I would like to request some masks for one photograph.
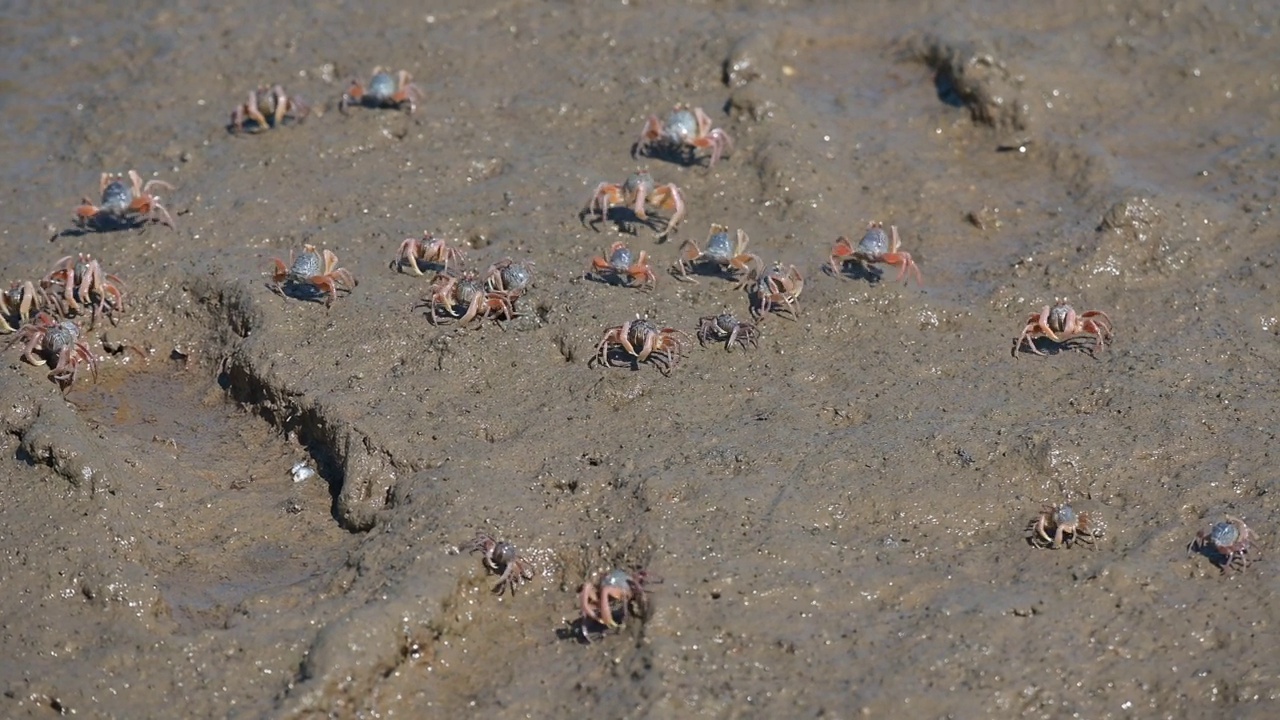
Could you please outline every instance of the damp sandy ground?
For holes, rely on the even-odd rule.
[[[0,376],[0,548],[0,714],[10,717],[783,717],[1275,717],[1280,706],[1277,429],[1280,425],[1276,194],[1280,186],[1280,9],[1266,3],[970,3],[666,3],[143,3],[8,4],[0,14],[0,281],[37,280],[62,256],[88,251],[128,284],[127,312],[87,336],[103,367],[65,395],[9,347]],[[762,259],[796,266],[805,279],[798,319],[765,318],[757,350],[694,347],[673,371],[587,364],[604,329],[640,314],[691,333],[702,315],[748,312],[747,295],[714,273],[680,284],[666,272],[683,239],[702,244],[713,221],[745,230]],[[389,267],[401,240],[426,230],[465,243],[471,270],[504,257],[535,262],[537,282],[506,329],[433,327],[416,305],[431,281]],[[133,169],[177,186],[162,195],[178,226],[60,235],[102,172]],[[715,168],[628,155],[646,117],[682,102],[702,107],[736,144]],[[600,181],[622,182],[640,163],[684,192],[688,218],[668,242],[621,210],[594,226],[578,214]],[[577,587],[613,566],[653,572],[650,614],[587,644],[575,632]],[[335,251],[360,284],[331,307],[272,294],[264,272],[305,242]],[[896,225],[925,278],[924,287],[850,267],[840,278],[820,271],[838,234],[858,237],[871,219]],[[1060,296],[1114,319],[1114,342],[1093,358],[1087,342],[1011,354],[1025,317]],[[307,121],[240,138],[226,132],[228,114],[253,86],[276,81],[317,108]],[[378,65],[410,71],[426,97],[416,113],[336,108],[343,89]],[[1106,530],[1095,548],[1034,549],[1023,537],[1042,504],[1067,501]],[[516,543],[536,575],[513,596],[496,597],[479,556],[451,551],[481,530]],[[587,260],[618,239],[649,253],[659,277],[653,293],[583,279]],[[1214,554],[1187,554],[1188,541],[1230,512],[1260,536],[1247,571],[1221,573]],[[297,462],[318,473],[294,482]]]

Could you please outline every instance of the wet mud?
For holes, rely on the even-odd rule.
[[[268,6],[73,5],[1,10],[2,281],[39,280],[61,257],[89,252],[127,285],[126,308],[87,334],[102,371],[63,392],[9,346],[3,364],[0,603],[0,714],[12,717],[166,717],[242,717],[848,717],[1271,717],[1280,698],[1274,545],[1280,346],[1276,285],[1277,9],[1140,1],[1102,8],[986,2],[951,11],[930,3],[467,3]],[[475,272],[505,257],[533,262],[535,281],[510,322],[433,326],[421,304],[432,280],[393,267],[400,241],[427,231],[460,244]],[[712,222],[748,233],[751,252],[804,278],[796,317],[767,312],[753,347],[693,341],[700,319],[727,311],[747,319],[751,300],[729,272],[700,272],[687,284],[668,273],[685,238],[701,245]],[[131,170],[174,184],[161,195],[177,226],[71,227],[81,196],[96,200],[100,173]],[[646,614],[587,642],[579,631],[578,587],[615,566],[653,572]],[[594,225],[582,212],[600,182],[623,183],[639,166],[679,188],[689,213],[674,234],[619,207]],[[679,103],[702,107],[735,144],[713,167],[705,152],[629,156],[646,118]],[[271,267],[308,244],[333,251],[359,284],[332,302],[271,291]],[[1115,321],[1110,343],[1036,341],[1045,357],[1013,346],[1029,315],[1063,298]],[[838,235],[858,240],[871,220],[895,226],[925,281],[901,283],[892,265],[824,267]],[[690,334],[689,349],[673,368],[596,350],[603,334],[638,315]],[[278,83],[313,108],[307,118],[252,133],[230,133],[227,122],[251,88]],[[378,66],[407,70],[424,96],[416,111],[337,106],[343,92]],[[647,253],[659,278],[652,292],[586,278],[588,262],[618,240]],[[480,530],[516,544],[535,577],[501,596],[479,556],[456,549]],[[1041,549],[1027,535],[1042,506],[1068,503],[1102,530],[1097,542]],[[1187,545],[1230,513],[1258,534],[1247,569],[1222,571],[1222,556]]]

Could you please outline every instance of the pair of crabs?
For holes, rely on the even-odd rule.
[[[107,317],[112,323],[116,324],[116,313],[124,311],[124,283],[118,276],[104,271],[98,261],[89,255],[81,253],[74,257],[67,256],[59,260],[52,271],[41,280],[41,287],[47,295],[51,303],[64,318],[83,314],[87,308],[90,313],[90,329],[94,328],[99,314]]]
[[[1068,546],[1074,541],[1082,540],[1097,548],[1093,543],[1103,535],[1102,526],[1087,512],[1077,512],[1068,503],[1058,506],[1046,505],[1028,527],[1028,540],[1037,547],[1049,547]],[[1257,543],[1255,534],[1241,518],[1228,514],[1223,521],[1215,523],[1206,530],[1200,530],[1188,546],[1188,556],[1198,551],[1211,556],[1216,555],[1223,572],[1237,567],[1242,572],[1250,562],[1249,553]]]
[[[723,154],[732,151],[733,141],[724,129],[712,127],[711,118],[701,109],[678,104],[663,121],[655,115],[649,116],[632,150],[633,159],[642,155],[669,158],[685,164],[696,162],[697,150],[711,150],[708,166],[713,166]],[[673,183],[657,185],[648,169],[641,167],[620,183],[601,182],[592,193],[580,217],[596,216],[603,223],[612,207],[627,207],[638,221],[651,225],[648,208],[668,209],[674,211],[659,236],[661,240],[674,233],[685,212],[684,198],[680,188]]]
[[[432,283],[429,296],[417,307],[428,307],[428,319],[433,324],[457,324],[464,325],[474,320],[478,326],[484,319],[491,319],[501,327],[503,320],[514,320],[517,316],[514,305],[522,290],[502,290],[497,288],[502,282],[502,274],[495,264],[489,271],[486,278],[480,279],[473,271],[465,271],[458,275],[445,272],[437,274]]]
[[[311,113],[311,107],[301,97],[288,95],[281,84],[263,85],[249,92],[247,100],[233,108],[228,129],[233,134],[243,132],[257,133],[281,126],[288,121],[301,122]],[[407,71],[403,70],[393,73],[381,67],[375,67],[366,85],[353,79],[339,101],[339,111],[345,113],[349,106],[361,106],[371,108],[400,108],[406,105],[412,114],[424,96]]]

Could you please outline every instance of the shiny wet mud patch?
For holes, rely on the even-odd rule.
[[[69,397],[90,430],[109,442],[130,472],[112,482],[114,492],[138,512],[149,514],[150,537],[139,539],[141,560],[154,574],[175,621],[183,631],[223,626],[234,621],[236,610],[249,606],[262,610],[294,604],[343,559],[352,536],[339,528],[331,513],[333,500],[329,487],[318,474],[296,482],[291,470],[298,462],[310,462],[304,450],[254,414],[235,405],[213,379],[199,372],[165,368],[103,377],[101,383],[83,386]]]

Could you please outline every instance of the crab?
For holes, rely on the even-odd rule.
[[[173,185],[157,179],[148,180],[144,185],[136,170],[128,170],[128,184],[123,176],[102,173],[100,181],[101,205],[94,205],[89,198],[82,199],[82,204],[75,209],[77,226],[83,228],[110,228],[141,224],[149,220],[162,223],[174,229],[172,217],[161,203],[160,198],[150,192],[155,186],[172,191]]]
[[[349,293],[359,283],[347,269],[338,267],[338,258],[331,250],[325,249],[322,254],[314,245],[304,244],[302,252],[295,257],[291,250],[289,263],[279,258],[273,258],[272,282],[268,284],[272,291],[283,296],[292,295],[301,299],[315,299],[318,294],[323,296],[327,308],[338,296],[339,290]]]
[[[671,268],[672,274],[679,280],[697,283],[697,279],[690,275],[689,271],[699,265],[708,265],[737,279],[740,274],[750,274],[753,269],[749,263],[755,262],[755,272],[761,271],[763,263],[757,254],[745,252],[750,239],[742,229],[737,230],[736,239],[730,237],[727,226],[712,223],[706,242],[706,251],[700,250],[694,242],[686,239],[680,246],[678,259]]]
[[[1032,352],[1042,356],[1046,354],[1035,346],[1034,338],[1045,337],[1060,344],[1078,336],[1094,336],[1095,344],[1091,354],[1095,355],[1104,349],[1106,341],[1110,339],[1112,334],[1112,323],[1107,315],[1100,311],[1090,311],[1079,314],[1063,299],[1056,299],[1054,306],[1044,306],[1040,312],[1029,315],[1026,324],[1014,345],[1013,353],[1015,358],[1024,341]]]
[[[1255,535],[1240,518],[1227,514],[1224,521],[1215,524],[1207,530],[1202,530],[1197,533],[1196,537],[1188,546],[1188,555],[1195,551],[1215,550],[1222,558],[1221,569],[1225,572],[1238,562],[1240,572],[1247,568],[1249,561],[1248,553],[1256,541]]]
[[[794,320],[798,317],[798,308],[797,301],[804,287],[804,280],[798,269],[793,264],[784,273],[782,263],[775,262],[769,270],[763,273],[753,273],[742,284],[753,297],[751,312],[754,317],[763,318],[771,311],[786,311],[790,313],[789,317]]]
[[[46,292],[37,289],[34,283],[30,281],[15,281],[8,290],[0,292],[0,333],[7,334],[15,332],[17,327],[28,321],[32,316],[33,309],[39,311],[51,303],[49,296]]]
[[[832,274],[840,275],[845,264],[852,261],[860,263],[866,272],[871,272],[870,264],[887,264],[899,268],[897,279],[901,279],[905,284],[913,272],[918,284],[922,284],[921,272],[909,252],[899,251],[900,239],[896,226],[891,226],[887,234],[881,222],[871,222],[855,249],[847,237],[843,236],[839,237],[832,248],[827,268]]]
[[[288,119],[300,122],[307,117],[311,109],[307,103],[297,96],[288,96],[281,85],[276,84],[270,87],[263,85],[248,93],[247,101],[235,107],[231,114],[229,129],[233,134],[243,131],[256,133],[280,126]]]
[[[478,552],[483,553],[483,563],[488,570],[500,576],[498,582],[492,589],[492,593],[500,595],[509,590],[514,596],[517,585],[534,577],[534,571],[520,559],[516,548],[512,543],[498,540],[486,532],[478,532],[474,539],[458,546],[458,551],[471,553]]]
[[[1048,547],[1055,548],[1061,545],[1069,546],[1073,541],[1084,541],[1095,547],[1094,542],[1102,536],[1101,529],[1088,512],[1077,512],[1068,504],[1056,506],[1045,504],[1037,516],[1028,527],[1030,543],[1038,547]]]
[[[681,190],[673,183],[656,185],[648,169],[642,168],[630,175],[622,184],[603,182],[598,185],[581,214],[582,218],[598,214],[600,222],[606,220],[609,209],[616,206],[628,206],[638,220],[647,223],[649,218],[646,208],[650,206],[675,210],[659,237],[663,238],[674,233],[678,224],[685,214],[685,207]]]
[[[533,261],[523,261],[517,262],[508,257],[491,264],[484,274],[486,288],[490,291],[505,292],[514,301],[523,295],[526,290],[533,285]]]
[[[50,365],[49,379],[55,382],[64,391],[73,384],[81,365],[88,365],[96,382],[98,371],[98,363],[89,346],[82,338],[82,331],[76,323],[70,320],[58,321],[45,312],[40,312],[27,324],[21,327],[10,344],[24,343],[22,359],[34,365]]]
[[[99,313],[105,316],[115,325],[115,312],[124,310],[124,283],[118,276],[105,272],[98,261],[82,253],[75,257],[67,256],[59,260],[52,271],[41,280],[41,286],[53,301],[57,302],[59,312],[66,318],[83,313],[82,304],[91,307],[90,329],[94,328]]]
[[[717,342],[724,340],[726,351],[731,351],[732,347],[735,342],[745,350],[749,346],[758,347],[757,339],[759,334],[757,327],[753,324],[739,320],[732,314],[727,311],[718,315],[702,317],[697,335],[700,345],[704,346],[708,342]]]
[[[722,155],[732,152],[733,140],[722,128],[712,128],[712,119],[699,107],[690,108],[682,104],[677,104],[663,122],[655,115],[649,116],[632,151],[633,158],[646,154],[652,149],[667,152],[685,162],[696,161],[696,150],[711,149],[708,167],[713,166]]]
[[[636,319],[608,329],[597,346],[596,363],[609,365],[610,350],[621,349],[637,364],[653,359],[664,375],[669,375],[671,370],[680,360],[685,347],[687,334],[682,331],[669,327],[659,328],[646,318],[637,315]]]
[[[637,255],[620,240],[612,244],[609,249],[591,260],[586,272],[586,277],[643,289],[655,288],[657,276],[649,265],[647,252],[641,250]],[[638,286],[634,285],[636,280],[640,281]]]
[[[433,324],[465,324],[473,320],[493,319],[501,328],[501,321],[517,318],[513,305],[513,298],[509,292],[487,289],[484,283],[477,278],[474,272],[467,271],[459,276],[445,273],[437,274],[431,286],[431,295],[417,306],[429,306],[428,319]]]
[[[437,239],[428,231],[423,231],[423,238],[407,238],[401,244],[392,266],[400,270],[407,265],[412,273],[420,276],[424,274],[420,266],[421,264],[438,265],[447,273],[450,261],[459,262],[465,260],[466,255],[462,249],[452,246],[443,238]]]
[[[339,104],[339,111],[345,113],[348,106],[359,105],[370,108],[399,108],[407,103],[409,113],[412,114],[424,96],[422,90],[412,82],[412,77],[406,70],[400,70],[393,76],[390,71],[381,67],[375,67],[369,80],[367,88],[353,79],[348,90],[343,94]]]
[[[629,571],[615,568],[601,576],[598,581],[584,582],[579,591],[580,627],[583,639],[589,641],[588,628],[592,626],[603,626],[606,630],[618,627],[628,615],[642,619],[649,615],[649,604],[646,585],[660,583],[660,579],[644,570]]]

